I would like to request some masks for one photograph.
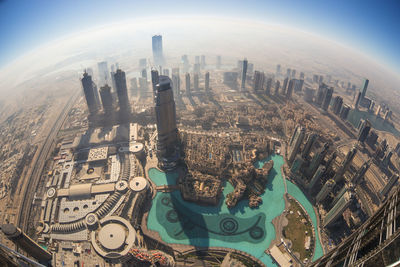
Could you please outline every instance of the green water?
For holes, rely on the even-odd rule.
[[[389,132],[399,137],[400,136],[400,132],[390,124],[387,122],[382,118],[378,117],[375,115],[366,111],[363,111],[351,109],[349,113],[347,120],[355,127],[357,128],[360,120],[363,119],[368,119],[371,123],[373,128],[377,129],[377,130]]]
[[[271,257],[265,254],[264,250],[268,248],[270,243],[275,237],[275,231],[271,221],[284,211],[284,185],[280,169],[283,163],[283,157],[275,155],[256,163],[256,167],[261,167],[263,163],[272,159],[275,167],[271,171],[265,193],[261,197],[263,202],[258,209],[249,209],[247,200],[240,201],[237,206],[229,210],[224,202],[227,194],[233,191],[233,186],[229,183],[224,184],[223,196],[217,206],[201,206],[183,200],[178,191],[170,193],[157,193],[148,216],[148,228],[158,232],[163,240],[168,243],[184,244],[200,247],[227,247],[244,251],[258,258],[268,266],[274,266]],[[165,174],[155,169],[150,169],[149,176],[157,186],[167,184],[175,184],[178,174],[174,172]],[[316,252],[322,251],[318,241]],[[314,215],[310,202],[311,212],[306,208],[309,213]],[[302,200],[298,200],[303,206],[307,206]],[[293,197],[299,197],[297,191]],[[299,189],[302,196],[307,200],[304,196]]]

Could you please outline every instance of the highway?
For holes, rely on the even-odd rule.
[[[75,94],[73,94],[65,105],[63,109],[60,113],[49,133],[44,142],[41,144],[36,153],[39,153],[36,158],[35,162],[32,162],[33,169],[31,173],[30,177],[28,176],[24,179],[28,179],[23,190],[23,197],[18,214],[16,221],[18,226],[26,233],[28,227],[31,208],[32,203],[35,192],[39,181],[42,174],[43,170],[46,160],[52,152],[56,138],[58,133],[65,121],[70,110],[80,95],[80,91],[78,89]]]

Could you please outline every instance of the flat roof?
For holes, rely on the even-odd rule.
[[[104,147],[93,148],[89,150],[88,160],[86,161],[90,162],[94,161],[103,160],[107,159],[108,150],[108,146],[104,146]]]
[[[270,254],[273,258],[278,264],[278,265],[283,267],[292,266],[292,263],[290,262],[290,258],[287,253],[282,253],[282,252],[275,244],[270,250]]]

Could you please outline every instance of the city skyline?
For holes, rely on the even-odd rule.
[[[134,1],[130,3],[124,2],[110,4],[105,1],[97,2],[95,6],[88,2],[78,5],[66,2],[49,3],[44,1],[22,1],[18,3],[11,1],[1,1],[0,6],[0,34],[4,36],[0,56],[0,68],[4,67],[20,56],[55,40],[97,28],[129,20],[164,16],[169,14],[175,17],[184,16],[213,16],[260,21],[269,25],[277,25],[292,28],[321,36],[357,50],[364,54],[369,56],[389,68],[394,68],[397,75],[400,69],[397,45],[400,40],[398,32],[399,19],[396,13],[400,4],[396,1],[387,1],[383,2],[375,1],[337,1],[333,2],[303,1],[299,3],[292,1],[285,1],[280,4],[268,1],[254,1],[243,3],[236,1],[221,1],[217,3],[205,2],[200,7],[193,2],[185,3],[178,1],[166,7],[155,2],[151,5]],[[87,15],[85,11],[90,7],[93,15]],[[135,7],[136,13],[131,13],[130,7]]]

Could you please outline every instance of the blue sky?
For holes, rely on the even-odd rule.
[[[169,1],[153,0],[149,1],[123,0],[119,1],[101,0],[70,1],[52,0],[0,0],[0,68],[25,53],[52,40],[83,30],[124,20],[162,15],[189,15],[220,16],[247,19],[254,19],[290,27],[313,33],[343,44],[359,51],[400,73],[400,1],[394,0],[375,1],[369,0],[310,0],[306,1],[284,0],[279,1],[259,0],[205,0],[193,1],[189,0]]]

